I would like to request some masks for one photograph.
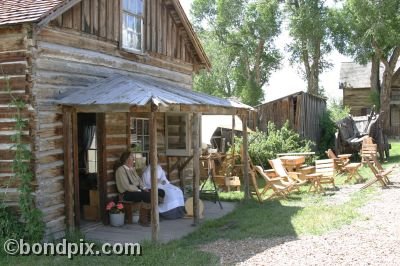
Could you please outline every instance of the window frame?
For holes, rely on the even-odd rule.
[[[120,27],[119,27],[121,32],[120,37],[120,49],[128,52],[142,54],[144,53],[144,47],[145,33],[144,29],[145,23],[145,13],[147,0],[143,0],[142,11],[142,15],[140,15],[136,14],[124,9],[124,1],[126,0],[122,0],[120,6]],[[123,22],[125,13],[126,13],[131,16],[142,19],[141,20],[141,36],[140,49],[125,47],[123,42],[124,36]],[[135,0],[133,1],[137,1],[139,0]]]
[[[97,139],[97,135],[95,134],[92,141],[91,145],[87,151],[87,165],[88,163],[87,169],[88,173],[98,173],[98,161],[99,163],[98,156],[98,150]],[[95,171],[94,172],[90,171],[91,167],[90,166],[92,162]],[[90,157],[91,152],[93,152],[94,156],[93,160],[90,160],[91,155]]]

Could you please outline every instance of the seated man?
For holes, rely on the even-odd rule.
[[[115,171],[117,190],[121,193],[123,201],[141,202],[150,203],[151,199],[151,195],[149,190],[145,188],[144,184],[140,178],[137,174],[134,166],[135,162],[135,158],[133,154],[129,151],[122,153],[120,159],[119,166]],[[142,209],[141,208],[140,213],[139,223],[143,225],[148,225],[150,222],[150,210]],[[164,190],[160,189],[158,191],[159,197],[163,198],[165,194]]]
[[[164,202],[159,204],[159,213],[161,218],[168,219],[177,219],[182,218],[185,214],[184,200],[183,193],[179,188],[170,183],[167,179],[164,171],[160,165],[157,165],[157,174],[158,174],[157,178],[158,188],[164,190],[165,192]],[[148,165],[144,171],[142,177],[146,188],[151,188],[151,174],[150,165]]]

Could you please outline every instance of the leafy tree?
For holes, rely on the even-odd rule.
[[[236,96],[244,102],[251,105],[259,104],[263,99],[262,87],[267,82],[271,72],[278,68],[280,56],[273,43],[274,37],[279,34],[280,26],[280,20],[278,6],[278,2],[274,0],[267,1],[255,0],[194,0],[192,6],[192,14],[195,26],[200,35],[213,66],[211,72],[202,71],[195,79],[194,84],[195,90],[201,91],[227,97]]]
[[[390,125],[389,115],[390,113],[390,99],[393,75],[396,71],[400,71],[396,66],[400,53],[400,1],[396,0],[387,0],[383,1],[371,0],[346,0],[342,8],[338,9],[333,12],[336,18],[336,23],[332,28],[334,35],[335,45],[340,52],[353,56],[357,62],[364,64],[370,61],[373,61],[372,73],[378,71],[379,65],[376,61],[376,57],[384,66],[384,70],[380,87],[380,97],[381,111],[384,111],[384,129],[388,129]],[[371,74],[371,87],[374,88],[376,82],[374,79],[378,74]]]
[[[333,100],[329,103],[328,108],[322,115],[319,122],[321,130],[321,135],[320,140],[318,144],[318,149],[320,156],[325,157],[325,151],[335,146],[335,134],[337,130],[336,122],[346,117],[350,114],[350,108],[347,106],[343,106],[343,102],[337,102]]]
[[[307,84],[307,91],[313,95],[323,94],[319,87],[319,75],[325,69],[331,67],[324,57],[330,52],[332,48],[329,41],[329,24],[331,23],[328,8],[325,4],[326,0],[287,0],[285,8],[289,21],[289,34],[294,40],[288,44],[288,49],[291,53],[291,62],[295,64],[302,64],[304,68],[303,71]]]

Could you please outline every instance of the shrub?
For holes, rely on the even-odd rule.
[[[267,128],[267,132],[256,131],[249,134],[249,155],[253,162],[257,164],[260,164],[265,167],[269,165],[268,160],[271,159],[276,158],[278,153],[297,152],[309,152],[314,144],[309,140],[302,139],[298,133],[290,129],[288,120],[281,129],[277,129],[273,122],[269,122]],[[240,143],[234,147],[241,147],[243,141],[242,138],[237,138],[236,143]],[[238,148],[236,152],[239,152]]]
[[[325,151],[335,146],[336,122],[348,116],[350,112],[350,108],[346,106],[344,108],[342,104],[343,103],[332,101],[328,107],[328,108],[323,114],[320,119],[321,137],[318,146],[318,152],[321,157],[325,157]]]
[[[23,224],[19,221],[17,216],[12,213],[6,206],[0,203],[0,239],[12,238],[13,239],[18,239],[23,237]]]

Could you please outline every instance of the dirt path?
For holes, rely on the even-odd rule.
[[[400,174],[397,169],[397,174],[390,176],[393,183],[388,189],[383,189],[375,198],[360,209],[361,214],[369,219],[355,222],[340,229],[325,234],[321,236],[285,237],[265,239],[249,239],[237,241],[220,240],[202,247],[201,249],[218,255],[221,259],[221,264],[227,265],[327,265],[400,265]],[[346,201],[347,195],[358,189],[357,185],[344,189],[343,193],[328,199],[328,203],[342,203]]]

